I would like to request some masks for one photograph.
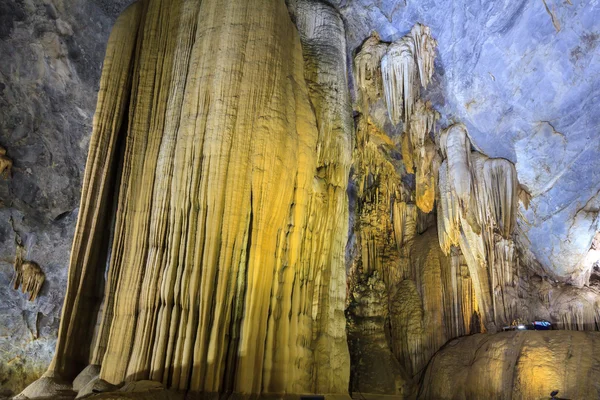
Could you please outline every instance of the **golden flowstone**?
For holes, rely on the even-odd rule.
[[[304,9],[295,27],[283,1],[147,0],[133,4],[118,19],[108,43],[87,165],[56,354],[48,374],[72,379],[86,364],[101,364],[100,378],[115,385],[127,380],[153,379],[173,388],[210,392],[273,393],[347,393],[349,362],[343,309],[346,289],[344,255],[348,226],[346,191],[351,151],[351,116],[346,78],[344,30],[339,16],[328,7],[312,2],[297,2]],[[108,276],[103,293],[97,288],[104,270],[106,248],[110,253]],[[103,295],[102,308],[97,324],[92,312]]]

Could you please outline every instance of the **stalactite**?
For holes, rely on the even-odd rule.
[[[516,273],[517,261],[512,238],[516,223],[518,184],[514,165],[505,159],[491,159],[476,151],[471,152],[471,145],[466,129],[463,125],[453,125],[441,133],[439,140],[442,153],[446,158],[439,170],[438,224],[440,231],[440,246],[447,255],[452,245],[459,245],[467,261],[484,324],[489,329],[496,329],[498,324],[508,323],[517,312],[515,303],[517,296],[513,277]]]
[[[418,68],[420,82],[422,87],[426,89],[432,78],[434,70],[434,66],[435,54],[437,46],[437,42],[431,35],[431,31],[429,27],[418,23],[412,27],[410,34],[413,38],[415,42],[415,58]]]
[[[21,243],[17,243],[16,253],[14,265],[13,289],[18,290],[20,286],[22,293],[29,293],[28,301],[33,301],[37,298],[45,280],[45,275],[44,273],[38,264],[32,261],[27,261],[23,259],[24,249]]]
[[[414,39],[410,36],[406,36],[390,45],[387,52],[382,59],[381,66],[383,81],[384,93],[390,119],[394,124],[398,124],[402,119],[406,120],[411,113],[413,104],[415,100],[419,95],[419,86],[417,72],[417,65],[415,61],[415,44]]]
[[[446,257],[438,246],[435,217],[432,211],[436,199],[438,172],[441,163],[434,139],[435,123],[439,116],[430,104],[418,98],[420,87],[426,87],[432,76],[435,45],[428,28],[417,26],[407,36],[390,46],[381,63],[385,98],[390,118],[395,124],[404,119],[404,131],[400,137],[389,137],[371,122],[378,119],[373,114],[375,107],[362,104],[357,126],[357,147],[354,158],[354,171],[357,184],[357,244],[360,250],[354,264],[349,292],[367,285],[364,275],[375,274],[381,277],[389,297],[390,343],[396,357],[410,376],[418,377],[430,358],[449,338],[472,332],[473,326],[479,331],[479,326],[471,323],[478,310],[470,275],[461,268],[451,268],[450,257]],[[370,37],[355,59],[359,95],[375,103],[377,93],[364,71],[378,72],[372,63],[375,51],[381,51],[376,37]],[[460,229],[460,211],[457,204],[450,218],[455,226],[451,232],[452,240],[448,245],[447,254],[453,245],[459,245]],[[416,174],[416,187],[414,191],[406,186],[401,178],[404,172]],[[352,322],[358,317],[356,308],[351,305],[348,310]],[[401,148],[402,160],[389,156],[397,152]],[[457,202],[447,189],[446,201]],[[364,345],[352,351],[363,351],[369,346]]]
[[[470,198],[472,191],[472,179],[470,171],[470,156],[471,152],[469,139],[464,125],[453,125],[448,129],[446,139],[441,143],[445,143],[441,153],[445,153],[448,161],[448,169],[447,174],[448,178],[449,188],[453,196],[456,196],[461,213],[465,215],[470,203]]]
[[[354,68],[358,91],[360,98],[360,104],[363,105],[376,101],[383,96],[383,87],[381,67],[381,61],[388,48],[388,44],[381,43],[379,35],[374,31],[369,38],[363,44],[360,50],[356,55],[354,59]]]
[[[451,246],[459,246],[459,239],[461,234],[460,227],[460,208],[456,196],[453,196],[448,173],[448,163],[445,159],[440,166],[438,177],[438,190],[439,196],[437,204],[438,204],[437,220],[438,226],[438,237],[440,246],[446,255],[450,254]]]
[[[503,159],[489,159],[485,161],[484,171],[485,192],[487,196],[487,202],[494,227],[498,229],[502,236],[506,239],[510,239],[516,225],[517,206],[518,196],[518,182],[515,167],[510,161]]]
[[[6,149],[1,146],[0,147],[0,176],[5,176],[3,177],[8,178],[10,176],[10,172],[13,164],[13,161],[7,156],[6,155]]]
[[[390,119],[396,125],[402,120],[406,122],[411,115],[415,101],[419,98],[420,88],[427,88],[433,74],[435,53],[437,42],[431,37],[430,28],[417,23],[408,34],[389,46],[387,52],[382,58],[381,65],[384,93]]]
[[[403,157],[406,155],[410,161],[406,168],[409,173],[416,168],[416,201],[417,205],[423,212],[428,213],[433,210],[436,193],[435,189],[440,161],[435,144],[431,138],[435,128],[435,122],[439,115],[432,108],[429,102],[425,103],[420,98],[416,103],[410,118],[408,129],[403,135]],[[406,145],[408,149],[404,149]]]

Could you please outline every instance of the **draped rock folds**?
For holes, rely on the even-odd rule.
[[[429,359],[450,338],[480,331],[478,304],[471,275],[458,248],[444,255],[438,243],[434,211],[437,194],[438,169],[442,173],[441,160],[436,143],[435,124],[439,116],[431,104],[420,97],[421,90],[427,86],[432,78],[435,43],[426,27],[417,24],[405,37],[390,45],[380,42],[376,33],[367,39],[355,57],[354,65],[357,93],[357,142],[354,155],[353,176],[356,186],[356,222],[354,226],[355,254],[350,270],[347,314],[349,342],[353,362],[351,390],[371,393],[410,396]],[[394,132],[390,133],[380,118],[381,108],[394,125]],[[372,367],[376,358],[386,371],[379,371],[380,365]],[[415,174],[414,186],[408,178],[408,174]]]
[[[37,297],[42,287],[45,280],[45,275],[38,264],[32,261],[26,261],[23,259],[24,247],[19,243],[17,243],[16,256],[15,258],[14,269],[13,287],[16,291],[20,286],[23,293],[29,293],[29,301],[34,301]]]
[[[351,124],[344,58],[345,48],[343,25],[334,9],[307,1],[296,2],[303,15],[296,30],[283,1],[143,0],[130,7],[117,21],[109,41],[94,124],[57,351],[50,373],[71,377],[86,364],[101,364],[99,378],[116,385],[126,380],[152,379],[174,388],[208,392],[275,393],[344,393],[348,386],[349,364],[343,309],[345,294],[344,248],[348,226],[346,190],[350,159]],[[110,259],[98,325],[90,315],[95,306],[86,289],[104,267],[102,242],[109,242]],[[112,217],[114,227],[109,239],[107,224]],[[112,194],[119,193],[111,212]]]
[[[426,89],[433,77],[435,52],[437,43],[432,37],[429,28],[420,24],[415,24],[409,33],[397,41],[390,44],[381,43],[378,35],[374,32],[364,43],[354,59],[354,65],[360,103],[360,107],[363,113],[368,114],[372,104],[383,96],[387,109],[387,113],[391,122],[396,125],[403,121],[403,133],[401,144],[402,157],[407,173],[416,174],[416,203],[421,211],[428,213],[433,210],[435,199],[435,190],[437,171],[440,162],[433,138],[435,123],[439,116],[429,103],[420,99],[420,88]]]
[[[471,151],[471,144],[466,128],[461,124],[451,126],[440,134],[440,143],[441,151],[445,158],[439,170],[438,228],[440,246],[448,255],[452,246],[460,247],[469,267],[469,271],[474,280],[474,284],[484,324],[488,329],[495,330],[495,325],[510,323],[516,316],[517,287],[513,276],[516,272],[517,262],[512,237],[516,224],[518,185],[514,164],[504,159],[492,159],[476,151]]]
[[[419,97],[420,87],[427,88],[433,74],[434,66],[435,50],[437,43],[431,36],[429,27],[416,23],[410,33],[390,45],[386,53],[381,60],[381,68],[385,98],[390,119],[396,125],[402,118],[406,122],[411,115],[414,104]]]

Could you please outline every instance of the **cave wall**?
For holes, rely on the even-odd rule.
[[[0,123],[0,146],[4,147],[13,164],[9,178],[0,178],[0,387],[17,392],[44,372],[53,355],[66,284],[68,262],[77,215],[84,167],[88,148],[101,68],[108,35],[117,16],[130,1],[73,1],[1,0],[0,5]],[[28,301],[28,295],[12,289],[13,265],[17,251],[15,229],[22,240],[26,259],[39,263],[46,278],[39,297],[33,302]]]
[[[532,197],[530,207],[522,210],[519,226],[524,244],[552,277],[582,286],[585,282],[593,261],[586,257],[598,228],[598,179],[600,144],[596,139],[600,126],[600,118],[596,111],[600,101],[598,79],[600,68],[597,55],[600,39],[597,21],[600,10],[596,1],[522,0],[516,1],[504,0],[491,3],[475,3],[468,1],[456,1],[449,4],[444,1],[329,0],[339,9],[347,25],[349,54],[359,48],[372,31],[376,31],[386,43],[401,39],[417,21],[430,27],[438,43],[438,57],[436,64],[440,86],[428,96],[445,120],[464,123],[476,148],[488,156],[505,158],[515,163],[519,181]]]

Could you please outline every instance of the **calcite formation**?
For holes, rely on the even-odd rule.
[[[3,177],[8,178],[10,176],[10,172],[13,164],[13,162],[6,154],[6,149],[1,146],[0,147],[0,176],[5,176]]]
[[[84,183],[56,355],[47,375],[71,379],[87,364],[100,365],[99,379],[115,385],[128,380],[152,379],[172,388],[206,392],[274,393],[344,393],[348,388],[349,364],[343,311],[345,295],[344,247],[348,229],[346,190],[350,161],[351,122],[344,60],[345,38],[342,21],[332,8],[306,1],[297,1],[296,29],[283,2],[246,1],[242,2],[147,0],[130,5],[116,23],[108,43]],[[107,278],[103,290],[97,290],[108,260]]]
[[[388,44],[382,42],[377,32],[373,32],[371,36],[362,44],[361,49],[356,55],[354,59],[354,64],[355,78],[358,86],[362,104],[366,105],[377,100],[383,96],[383,79],[381,71],[381,62],[388,49]]]
[[[596,332],[548,331],[509,332],[493,335],[475,335],[450,341],[447,346],[434,356],[425,373],[418,398],[423,399],[440,399],[501,397],[505,399],[523,399],[527,400],[551,398],[551,393],[557,393],[556,398],[573,399],[591,399],[600,397],[600,384],[597,377],[600,372],[600,356],[596,350],[600,344],[600,333]]]
[[[599,322],[600,238],[583,259],[556,274],[538,263],[527,241],[527,217],[544,211],[538,200],[560,178],[523,174],[511,153],[481,149],[481,135],[506,126],[472,122],[485,96],[461,99],[458,111],[445,104],[449,91],[461,92],[460,85],[483,86],[475,75],[463,73],[458,83],[447,54],[461,35],[453,26],[451,44],[443,24],[434,24],[436,40],[429,27],[413,22],[412,5],[400,3],[384,13],[390,23],[402,15],[403,31],[368,31],[361,36],[348,10],[363,7],[362,3],[310,0],[218,2],[214,0],[139,0],[120,16],[109,39],[95,114],[55,358],[46,374],[22,393],[21,398],[56,396],[114,398],[182,398],[187,391],[247,397],[310,394],[390,395],[402,398],[507,397],[550,396],[549,382],[567,396],[597,398],[595,390],[573,390],[572,375],[598,376],[597,360],[582,353],[581,346],[596,347],[594,334],[566,333],[473,335],[482,332],[494,333],[513,322],[547,319],[558,329],[597,330]],[[598,193],[577,205],[563,253],[578,257],[570,241],[587,250],[597,227]],[[18,247],[14,281],[35,299],[45,278],[37,263],[25,262]],[[551,122],[541,121],[540,137],[551,135],[554,145],[563,141]],[[12,164],[0,147],[0,174]],[[504,17],[497,16],[483,30],[496,31]],[[569,364],[564,370],[544,376],[555,363]],[[485,79],[503,80],[499,72],[484,71]],[[56,21],[62,35],[71,32],[69,25]],[[434,68],[436,53],[447,57]],[[61,76],[62,62],[50,67]],[[580,370],[569,354],[583,363]],[[501,117],[511,119],[512,108]]]
[[[487,329],[494,331],[501,325],[508,324],[516,317],[517,285],[515,278],[517,262],[512,236],[516,225],[516,219],[518,195],[518,183],[514,165],[505,159],[491,159],[477,151],[471,151],[471,144],[466,128],[462,125],[453,125],[441,133],[439,139],[441,151],[445,158],[439,170],[439,187],[438,218],[439,239],[441,248],[448,255],[452,246],[459,247],[466,259],[470,274],[473,278],[482,320]]]
[[[434,212],[441,160],[435,140],[435,123],[439,116],[430,104],[417,96],[431,79],[435,41],[430,37],[428,28],[416,24],[409,34],[390,46],[386,55],[380,57],[386,44],[379,43],[376,35],[369,37],[356,55],[354,62],[357,85],[357,146],[355,150],[353,176],[356,186],[355,256],[350,269],[348,311],[350,348],[353,359],[352,389],[364,392],[410,395],[412,386],[418,380],[431,356],[450,338],[480,331],[481,327],[478,303],[473,282],[465,261],[457,248],[450,257],[443,253],[438,243]],[[395,136],[388,136],[377,115],[377,104],[384,97],[391,121],[403,125],[402,131]],[[383,361],[400,381],[389,378],[383,372],[377,373],[365,366],[372,357],[388,361],[390,351],[399,364]],[[395,57],[394,47],[413,49],[402,56]],[[416,174],[414,188],[404,179],[408,174]],[[382,338],[385,333],[389,338],[387,349]],[[379,82],[383,82],[385,97],[379,89]]]
[[[381,60],[381,70],[386,103],[391,121],[397,124],[401,119],[406,122],[412,114],[414,103],[419,97],[421,86],[426,89],[433,74],[434,61],[437,42],[432,37],[429,28],[420,24],[415,24],[410,33],[390,45],[386,53]]]
[[[390,333],[389,329],[390,313],[387,288],[376,271],[367,276],[357,277],[358,284],[352,286],[351,299],[347,312],[348,316],[348,343],[352,359],[352,365],[350,379],[350,393],[392,394],[402,398],[410,396],[413,390],[411,377],[399,362],[389,344]]]
[[[45,280],[45,274],[37,263],[33,261],[26,261],[23,257],[25,250],[19,239],[16,246],[16,253],[14,267],[14,277],[13,279],[15,291],[21,287],[21,292],[29,294],[29,301],[34,301],[39,294]]]

